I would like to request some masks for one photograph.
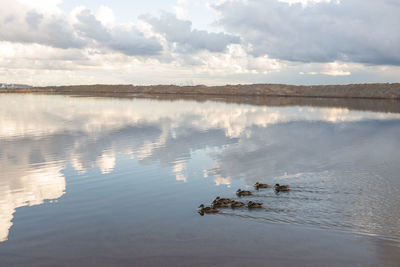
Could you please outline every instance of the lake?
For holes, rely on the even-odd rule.
[[[375,103],[385,106],[385,102],[368,101],[369,108],[359,108],[358,104],[343,106],[336,99],[333,105],[326,105],[326,100],[316,100],[311,104],[293,101],[284,105],[275,105],[265,102],[209,100],[87,97],[59,95],[1,94],[0,103],[0,266],[241,266],[252,264],[256,266],[400,266],[400,123],[399,102],[390,102],[394,110],[377,109]],[[239,188],[253,191],[253,195],[239,200],[262,202],[263,208],[256,210],[225,208],[216,214],[200,216],[197,212],[199,204],[209,204],[217,196],[239,199],[234,193]],[[276,193],[272,188],[255,190],[253,185],[257,182],[289,184],[292,191]]]

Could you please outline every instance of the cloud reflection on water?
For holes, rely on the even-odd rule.
[[[1,175],[0,188],[0,242],[7,240],[10,227],[11,229],[13,214],[18,207],[40,205],[46,200],[54,200],[60,198],[65,192],[66,187],[65,178],[61,171],[64,167],[57,164],[38,167],[27,167],[26,165],[20,164],[9,166],[2,160],[1,163],[3,173],[4,170],[6,175]]]
[[[394,172],[391,148],[400,146],[396,134],[398,125],[380,123],[386,129],[386,136],[376,132],[376,124],[368,121],[387,121],[400,119],[400,114],[349,111],[342,108],[274,107],[243,105],[210,102],[178,101],[173,102],[139,99],[125,100],[36,95],[1,95],[0,100],[0,161],[2,173],[0,177],[0,208],[1,218],[0,241],[6,240],[11,226],[13,214],[18,207],[41,204],[44,200],[61,198],[65,191],[65,177],[61,172],[69,162],[79,174],[97,166],[103,175],[112,172],[118,162],[118,156],[129,154],[144,165],[159,164],[163,167],[169,167],[176,180],[186,182],[190,179],[187,174],[187,163],[194,151],[211,147],[219,148],[211,153],[215,162],[211,169],[204,170],[203,176],[212,178],[217,185],[229,185],[233,179],[244,178],[249,185],[260,179],[287,176],[297,177],[299,173],[318,172],[339,169],[344,170],[351,169],[353,164],[363,167],[374,166],[374,160],[378,158],[389,161],[388,173]],[[369,155],[371,146],[379,147],[375,155]],[[347,149],[357,146],[355,150]]]

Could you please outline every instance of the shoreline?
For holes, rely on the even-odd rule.
[[[377,83],[373,84],[359,84],[337,85],[323,85],[301,86],[281,84],[261,84],[241,85],[209,86],[200,85],[192,86],[158,85],[141,86],[127,85],[103,85],[105,84],[91,85],[57,86],[4,89],[0,90],[0,93],[44,93],[67,94],[77,94],[114,95],[139,95],[143,94],[148,95],[171,95],[194,96],[209,96],[238,97],[242,96],[249,97],[292,97],[315,98],[334,98],[357,99],[400,99],[400,83]]]

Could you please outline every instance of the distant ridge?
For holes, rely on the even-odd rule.
[[[37,93],[83,94],[98,95],[96,94],[107,95],[116,95],[120,94],[129,95],[141,94],[152,95],[161,95],[165,94],[182,95],[212,95],[235,96],[263,96],[286,97],[307,97],[330,98],[369,98],[392,99],[400,99],[400,83],[376,83],[374,84],[359,84],[337,85],[326,85],[300,86],[281,84],[263,84],[212,86],[199,85],[195,86],[155,85],[145,86],[123,85],[88,85],[66,86],[33,87],[29,88],[20,88],[0,90],[0,92]]]

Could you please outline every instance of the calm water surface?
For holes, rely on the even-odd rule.
[[[272,266],[302,265],[317,264],[343,266],[367,265],[392,266],[399,264],[400,240],[400,114],[349,110],[345,108],[325,108],[294,106],[283,107],[215,102],[173,101],[9,94],[0,97],[0,266],[110,266],[150,265],[154,266],[235,265],[268,263]],[[253,190],[252,185],[256,182],[291,184],[292,192],[276,194],[272,189],[260,190],[244,200],[261,201],[265,207],[256,211],[223,209],[220,214],[201,217],[195,212],[200,203],[208,204],[215,196],[234,197],[237,188]]]

